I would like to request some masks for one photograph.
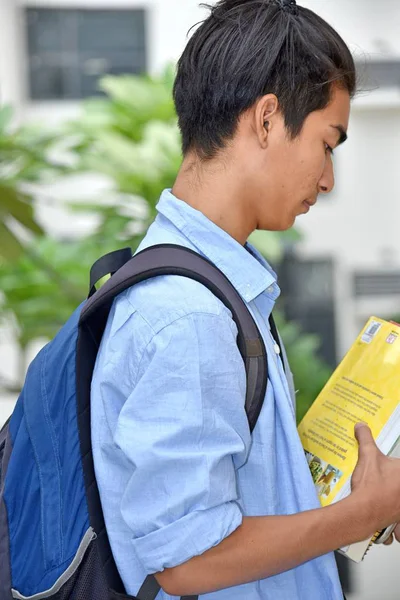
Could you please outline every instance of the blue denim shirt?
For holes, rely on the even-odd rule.
[[[160,243],[175,243],[191,248],[213,261],[227,276],[246,302],[264,338],[268,353],[269,379],[265,401],[257,424],[251,437],[244,408],[246,381],[244,365],[236,344],[237,330],[229,311],[210,291],[197,282],[178,276],[165,276],[144,282],[120,295],[114,303],[96,363],[92,385],[92,439],[95,468],[108,532],[115,559],[128,593],[136,594],[147,575],[181,564],[215,546],[239,527],[244,516],[287,515],[318,507],[319,503],[297,432],[293,397],[267,321],[279,294],[275,273],[253,247],[241,245],[203,215],[165,190],[158,205],[158,214],[139,249]],[[286,572],[263,580],[204,595],[203,600],[343,600],[333,553]],[[158,599],[173,599],[161,590]],[[265,538],[265,544],[274,544],[274,539]]]

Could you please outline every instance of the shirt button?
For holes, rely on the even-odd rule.
[[[271,286],[269,288],[268,286],[267,292],[271,294],[274,292],[274,288],[275,287]]]
[[[274,349],[276,354],[279,355],[280,355],[281,351],[280,352],[280,348],[278,344],[274,344]]]

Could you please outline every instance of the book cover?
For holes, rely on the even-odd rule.
[[[380,450],[385,454],[390,454],[397,448],[400,434],[400,325],[372,316],[299,425],[298,429],[315,486],[323,507],[346,497],[350,493],[351,476],[358,460],[358,445],[354,435],[354,425],[362,420],[369,425]],[[367,540],[343,549],[342,552],[357,562],[362,559],[372,540]]]

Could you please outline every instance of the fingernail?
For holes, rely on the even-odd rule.
[[[361,421],[354,425],[355,430],[359,429],[360,428],[365,426],[368,427],[370,426],[365,422]]]

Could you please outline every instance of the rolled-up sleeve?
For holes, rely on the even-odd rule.
[[[140,364],[132,366],[133,390],[120,413],[113,440],[124,454],[129,475],[120,506],[123,519],[132,533],[132,549],[148,574],[179,565],[217,545],[242,523],[242,514],[238,501],[235,467],[245,462],[250,443],[250,436],[244,405],[246,382],[244,366],[236,344],[237,328],[227,314],[193,313],[179,318],[155,334],[142,355]]]

